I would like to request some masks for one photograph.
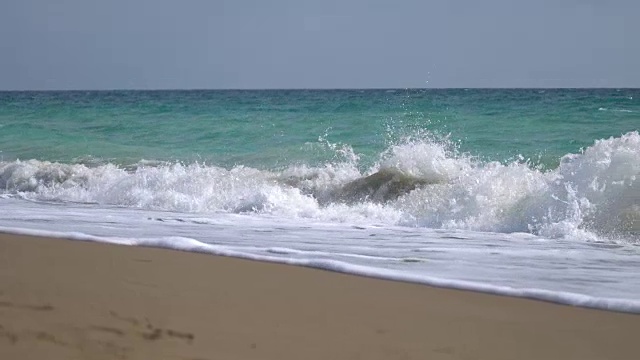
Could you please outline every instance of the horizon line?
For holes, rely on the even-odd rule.
[[[356,91],[397,90],[573,90],[591,90],[608,89],[627,90],[640,89],[640,87],[616,87],[612,86],[594,87],[538,87],[535,86],[531,87],[391,87],[387,88],[381,87],[365,87],[361,88],[355,87],[344,87],[328,88],[320,87],[316,88],[310,87],[272,88],[152,88],[116,88],[94,89],[84,88],[72,89],[0,89],[0,92],[98,92],[121,91]]]

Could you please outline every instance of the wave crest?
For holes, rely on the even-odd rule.
[[[43,162],[34,160],[0,163],[0,186],[4,195],[42,201],[70,201],[173,211],[254,213],[304,217],[334,221],[365,222],[503,232],[530,232],[549,237],[578,237],[583,239],[616,238],[638,239],[640,230],[640,136],[636,131],[619,137],[599,140],[579,154],[568,154],[562,157],[556,170],[542,171],[521,161],[506,164],[480,161],[451,150],[450,144],[426,139],[407,141],[392,146],[380,155],[380,161],[364,173],[358,170],[357,155],[318,167],[291,166],[281,171],[267,171],[241,166],[229,169],[201,164],[168,164],[143,162],[134,167],[123,168],[112,164],[92,166]]]

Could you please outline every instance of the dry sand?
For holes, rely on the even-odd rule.
[[[535,301],[352,276],[313,269],[149,248],[141,248],[0,234],[0,359],[192,359],[296,359],[510,359],[640,359],[640,316],[579,308]]]

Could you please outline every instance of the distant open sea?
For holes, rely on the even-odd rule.
[[[640,89],[385,89],[379,90],[260,90],[0,92],[0,231],[137,245],[147,245],[280,262],[385,278],[547,300],[583,306],[640,313]]]

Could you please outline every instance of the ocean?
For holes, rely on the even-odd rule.
[[[640,89],[384,89],[376,90],[236,90],[0,92],[0,231],[133,245],[161,247],[293,264],[361,275],[552,301],[566,304],[640,313]]]

